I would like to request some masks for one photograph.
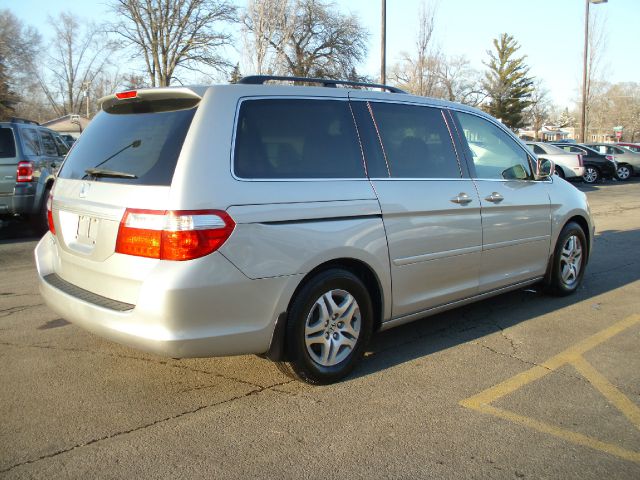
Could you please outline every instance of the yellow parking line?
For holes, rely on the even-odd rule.
[[[571,364],[635,425],[640,429],[640,409],[589,364],[582,356],[585,353],[625,330],[640,323],[640,315],[632,315],[579,342],[547,360],[539,366],[535,366],[477,394],[460,401],[460,405],[483,413],[490,414],[569,441],[614,455],[624,459],[640,463],[640,453],[624,449],[616,445],[606,443],[581,434],[564,429],[490,405],[493,402],[549,374],[567,364]]]
[[[583,357],[572,362],[573,366],[622,413],[623,413],[636,428],[640,430],[640,408],[628,398],[613,385],[588,362]]]
[[[543,433],[549,434],[579,445],[602,451],[629,461],[640,463],[640,453],[628,450],[613,444],[606,443],[582,434],[560,428],[550,424],[531,418],[516,414],[516,413],[498,408],[488,405],[483,405],[478,411],[496,416],[524,426]]]

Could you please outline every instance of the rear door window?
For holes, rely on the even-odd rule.
[[[41,140],[42,140],[43,151],[44,155],[49,156],[59,156],[57,148],[55,142],[51,133],[43,131],[40,131]]]
[[[12,158],[16,156],[16,152],[15,141],[13,131],[11,128],[6,128],[0,127],[0,158]]]
[[[296,178],[303,179],[326,178],[365,178],[362,155],[352,114],[348,102],[337,100],[285,99],[260,99],[256,100],[246,100],[241,104],[238,117],[234,153],[234,174],[240,178],[249,179],[261,179]]]
[[[60,178],[75,179],[89,179],[104,182],[144,185],[170,185],[181,149],[196,110],[193,108],[185,110],[144,113],[123,113],[110,113],[102,111],[93,119],[69,154],[59,174]],[[125,174],[128,178],[90,175],[86,169],[97,169]]]
[[[61,137],[55,135],[54,138],[58,151],[59,156],[63,156],[67,154],[69,149],[69,148],[64,142]]]
[[[437,108],[414,105],[374,102],[370,102],[370,107],[383,148],[389,175],[393,178],[461,178],[462,174],[450,135],[441,111]]]
[[[29,128],[21,128],[22,139],[22,143],[25,155],[38,156],[42,155],[42,150],[40,140],[38,133],[35,129]]]

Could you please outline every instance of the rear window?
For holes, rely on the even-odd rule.
[[[196,108],[185,110],[154,113],[110,113],[102,111],[93,119],[71,150],[60,172],[59,177],[70,179],[89,179],[104,182],[144,185],[170,185],[184,140],[196,110]],[[92,176],[87,173],[86,169],[100,169],[133,175],[138,178],[112,178],[108,176]]]
[[[353,117],[347,101],[291,99],[245,100],[240,107],[235,143],[234,170],[237,177],[251,179],[298,178],[304,179],[319,178],[365,178],[362,156]]]
[[[0,127],[0,158],[12,158],[16,156],[16,152],[15,143],[14,137],[12,129],[8,128],[4,128]]]

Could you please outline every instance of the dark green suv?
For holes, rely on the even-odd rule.
[[[20,215],[32,219],[36,225],[46,227],[46,203],[58,169],[69,148],[57,133],[32,121],[21,119],[13,119],[8,122],[0,122],[0,217]]]

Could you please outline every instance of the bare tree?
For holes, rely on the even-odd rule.
[[[253,50],[250,55],[259,72],[268,64],[273,72],[277,73],[308,77],[346,78],[353,74],[356,65],[364,59],[366,54],[368,33],[355,16],[342,14],[336,8],[334,3],[322,0],[267,0],[250,2],[246,14],[243,18],[244,28],[251,38],[250,45]]]
[[[416,95],[439,97],[443,92],[439,89],[437,72],[443,55],[433,46],[433,34],[436,21],[436,4],[423,1],[420,8],[418,18],[418,32],[416,38],[415,51],[410,53],[402,52],[401,61],[392,67],[390,77],[402,88]]]
[[[284,38],[291,36],[290,28],[291,23],[286,20],[290,7],[290,0],[249,0],[245,13],[242,18],[245,50],[249,57],[250,69],[257,74],[272,72],[277,68],[272,44],[284,44]]]
[[[487,97],[486,93],[482,87],[482,80],[480,72],[472,68],[468,59],[463,56],[458,56],[446,57],[442,56],[437,64],[435,73],[437,77],[439,88],[438,92],[440,97],[448,100],[466,104],[476,107]]]
[[[10,10],[0,10],[0,117],[5,119],[13,115],[20,115],[31,114],[31,108],[37,99],[37,84],[34,80],[34,71],[36,62],[41,46],[41,37],[36,30],[23,24]]]
[[[602,80],[601,75],[603,67],[603,61],[605,57],[607,40],[606,35],[606,17],[602,12],[598,11],[589,16],[589,30],[588,47],[587,68],[586,99],[585,142],[589,135],[590,121],[594,99],[599,96],[598,90],[602,85]]]
[[[533,128],[535,140],[539,140],[539,133],[550,118],[551,108],[551,103],[548,90],[543,86],[542,81],[538,80],[534,82],[529,100],[530,104],[524,113],[524,120]]]
[[[50,104],[58,116],[82,113],[84,94],[96,77],[104,72],[110,54],[113,50],[113,46],[107,39],[101,27],[91,23],[85,23],[69,11],[54,18],[50,17],[49,21],[54,31],[54,37],[51,43],[49,57],[43,68],[36,72],[39,83]]]
[[[179,69],[202,73],[205,66],[221,72],[233,66],[219,53],[223,47],[230,44],[232,39],[231,35],[222,29],[224,25],[237,20],[237,9],[230,1],[224,0],[112,0],[113,8],[120,21],[111,26],[112,32],[121,37],[125,46],[131,47],[143,58],[151,86],[169,86],[175,78]]]

